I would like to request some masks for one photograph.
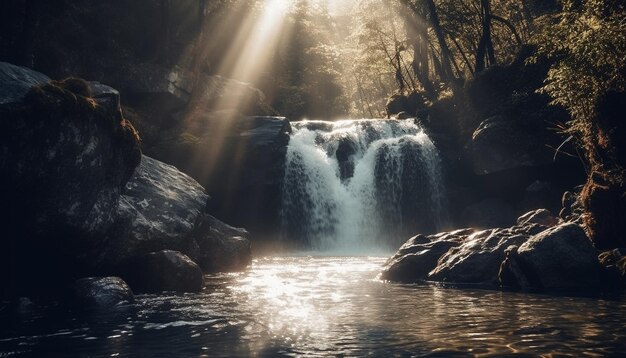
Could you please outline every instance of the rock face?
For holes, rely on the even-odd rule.
[[[538,127],[535,123],[526,124],[515,120],[511,120],[501,116],[494,116],[483,121],[473,134],[471,139],[464,151],[464,155],[470,163],[475,174],[482,175],[523,167],[534,167],[552,164],[554,152],[545,145],[553,141],[547,129]]]
[[[517,219],[517,224],[519,225],[536,224],[548,227],[553,227],[559,223],[559,219],[553,214],[549,211],[545,209],[540,209],[526,213]]]
[[[205,213],[208,196],[202,186],[192,178],[171,166],[143,155],[141,164],[127,184],[124,192],[120,199],[116,224],[107,235],[107,242],[104,248],[99,254],[98,262],[101,267],[114,268],[149,253],[164,250],[173,250],[182,252],[197,262],[208,271],[226,271],[232,268],[243,269],[251,260],[250,244],[247,231],[231,227]]]
[[[157,106],[159,111],[172,113],[183,109],[189,112],[212,112],[224,110],[236,110],[240,113],[249,115],[254,114],[270,114],[273,110],[266,104],[264,94],[259,90],[246,83],[216,75],[211,76],[201,72],[192,72],[178,67],[170,68],[150,63],[128,64],[113,80],[115,85],[137,105]]]
[[[70,91],[64,82],[41,83],[46,77],[31,70],[2,63],[0,67],[0,88],[3,93],[12,93],[4,97],[0,109],[0,170],[3,174],[0,179],[0,198],[5,208],[10,208],[0,220],[8,231],[1,240],[6,249],[2,250],[3,278],[17,286],[7,289],[12,292],[36,277],[38,282],[42,281],[39,270],[54,277],[71,277],[79,272],[81,253],[97,245],[95,238],[101,236],[114,223],[120,192],[140,161],[140,151],[136,133],[130,124],[123,119],[119,107],[110,105],[110,96],[103,96],[103,87],[90,98]],[[33,84],[39,85],[25,93],[25,89]]]
[[[581,227],[571,223],[567,223],[548,229],[534,236],[521,245],[516,251],[512,251],[507,258],[509,262],[503,265],[503,270],[513,267],[512,271],[520,286],[525,289],[527,285],[538,288],[557,289],[573,289],[601,287],[607,284],[605,279],[606,275],[599,262],[597,252]]]
[[[119,107],[102,106],[97,92],[93,99],[80,96],[54,84],[45,84],[30,91],[22,97],[14,96],[10,103],[5,100],[0,109],[3,117],[0,158],[0,167],[7,175],[2,179],[9,201],[18,206],[31,197],[36,199],[28,203],[23,219],[32,221],[39,228],[63,225],[82,231],[101,232],[111,224],[117,204],[119,193],[139,162],[139,148],[135,132],[122,116]],[[4,78],[9,78],[8,89],[16,88],[15,78],[27,80],[22,85],[27,86],[33,83],[33,79],[43,79],[42,75],[23,68],[4,64],[0,69],[10,71],[9,75],[0,75]],[[0,83],[0,88],[5,88],[5,83]]]
[[[393,257],[388,260],[381,274],[382,279],[400,282],[415,282],[432,281],[459,284],[469,284],[493,288],[502,286],[519,287],[525,289],[566,290],[583,290],[603,288],[616,288],[614,277],[609,274],[601,266],[595,249],[580,226],[570,223],[558,224],[553,215],[543,209],[523,215],[518,220],[518,225],[509,228],[478,231],[468,229],[428,236],[419,235],[408,240]]]
[[[132,291],[125,281],[118,277],[104,277],[100,278],[85,278],[77,280],[73,285],[72,296],[72,301],[74,307],[90,309],[92,308],[103,309],[112,307],[124,303],[130,303],[134,302],[134,296]]]
[[[262,236],[266,231],[273,233],[280,223],[279,215],[285,158],[291,129],[289,122],[283,117],[233,117],[225,114],[217,118],[198,118],[183,125],[178,131],[185,133],[184,137],[165,143],[158,144],[152,150],[155,158],[171,163],[203,184],[212,198],[209,204],[209,212],[237,226],[243,226],[251,230],[256,237]],[[180,145],[182,140],[186,145]]]
[[[199,218],[203,214],[208,198],[203,187],[190,177],[180,172],[174,167],[143,155],[141,163],[126,186],[119,205],[116,224],[108,235],[106,249],[100,252],[102,262],[109,266],[114,266],[134,257],[155,251],[167,249],[189,252],[195,250],[195,243],[190,234]]]
[[[205,215],[198,223],[192,234],[198,246],[197,254],[195,259],[204,272],[242,271],[251,263],[252,258],[251,245],[250,241],[246,238],[248,234],[247,230],[232,227],[220,221],[209,215]]]
[[[180,293],[195,292],[201,291],[204,285],[204,282],[202,270],[188,257],[176,251],[165,250],[158,252],[150,253],[141,257],[134,259],[126,271],[126,279],[137,292],[152,293],[156,293],[166,291],[172,291]]]
[[[50,82],[50,78],[40,73],[4,62],[0,62],[0,82],[3,86],[0,86],[0,105],[12,103],[20,101],[30,90],[32,86],[42,85]]]
[[[207,193],[199,183],[171,166],[141,155],[136,131],[122,116],[118,91],[102,84],[75,79],[41,84],[47,77],[27,69],[0,63],[0,91],[3,101],[0,105],[0,171],[0,199],[7,210],[0,219],[7,232],[1,237],[0,264],[0,296],[12,297],[23,295],[55,294],[80,277],[123,273],[123,268],[149,253],[164,250],[180,250],[213,270],[240,269],[250,262],[250,247],[245,230],[233,228],[206,214]],[[39,86],[25,91],[32,83]]]

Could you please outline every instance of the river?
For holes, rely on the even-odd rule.
[[[4,317],[0,333],[0,357],[26,356],[91,357],[191,357],[369,356],[464,356],[543,355],[600,356],[626,354],[626,302],[619,298],[586,298],[467,289],[444,288],[436,285],[402,285],[383,282],[376,278],[385,257],[333,257],[303,256],[256,258],[247,272],[206,276],[207,286],[201,294],[173,295],[138,295],[136,304],[117,307],[106,312],[77,313],[58,308],[24,312],[18,316]]]

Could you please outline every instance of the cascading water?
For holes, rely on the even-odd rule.
[[[440,159],[434,144],[419,126],[412,120],[348,120],[339,122],[310,121],[294,122],[286,160],[282,214],[284,232],[287,237],[304,241],[312,248],[323,251],[367,252],[374,250],[394,248],[410,234],[418,232],[431,232],[441,228],[446,222],[445,194],[442,183]]]

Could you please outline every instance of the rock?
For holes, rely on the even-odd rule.
[[[2,64],[0,68],[0,90],[15,91],[11,101],[0,104],[0,169],[3,174],[0,179],[0,198],[5,208],[10,208],[0,219],[2,226],[9,229],[2,240],[4,246],[13,249],[2,250],[0,261],[15,268],[2,267],[2,282],[10,281],[19,287],[25,285],[35,289],[31,282],[42,282],[41,291],[47,291],[45,285],[54,281],[45,279],[46,274],[54,277],[58,287],[58,277],[71,277],[91,261],[86,252],[98,249],[101,237],[113,224],[121,190],[139,163],[140,152],[137,134],[129,123],[123,119],[119,107],[100,105],[101,98],[88,98],[64,88],[64,82],[47,83],[31,89],[24,95],[24,88],[47,78],[28,69]]]
[[[200,268],[188,257],[176,251],[165,250],[158,252],[154,252],[132,260],[129,264],[124,275],[130,285],[136,292],[151,293],[170,291],[181,293],[193,292],[200,292],[204,286],[203,274]]]
[[[405,282],[433,281],[460,284],[471,284],[494,288],[499,287],[499,274],[501,265],[511,247],[515,247],[523,243],[533,235],[543,231],[546,227],[534,224],[528,224],[504,229],[494,229],[479,231],[472,229],[465,229],[428,236],[418,235],[407,241],[385,265],[381,274],[381,278],[392,281]]]
[[[72,290],[72,302],[75,307],[82,308],[97,308],[101,309],[108,308],[121,304],[134,302],[134,296],[132,291],[125,281],[118,277],[103,277],[101,278],[85,278],[77,280],[74,284]]]
[[[428,280],[428,275],[437,265],[438,259],[451,248],[460,245],[464,237],[474,231],[473,229],[464,229],[438,235],[428,236],[418,235],[408,240],[398,251],[393,257],[388,260],[381,274],[381,279],[397,282],[409,283]]]
[[[414,118],[414,115],[412,115],[407,112],[400,112],[394,117],[397,119],[402,120],[412,118]]]
[[[28,69],[28,68],[16,66],[5,62],[0,62],[0,105],[17,102],[23,99],[33,86],[42,85],[50,82],[50,78],[38,72]]]
[[[135,173],[126,186],[117,211],[118,216],[115,227],[107,234],[107,245],[99,254],[98,262],[107,267],[114,267],[133,257],[167,249],[190,253],[195,251],[196,244],[190,234],[204,211],[208,197],[203,187],[193,179],[172,166],[143,155],[142,160]]]
[[[388,100],[386,104],[386,110],[388,116],[397,115],[398,113],[405,112],[409,111],[409,102],[406,96],[398,94],[393,94]]]
[[[135,102],[152,103],[157,104],[162,111],[169,112],[183,108],[189,101],[191,97],[192,87],[192,80],[183,75],[180,70],[168,68],[157,64],[147,63],[140,63],[138,64],[129,64],[121,71],[119,77],[115,80],[114,85],[122,91],[131,101]]]
[[[474,132],[472,138],[463,151],[463,155],[470,164],[474,173],[478,175],[484,175],[519,168],[549,165],[553,162],[554,153],[545,145],[552,142],[552,134],[545,128],[532,124],[527,125],[518,121],[509,120],[505,117],[499,115],[485,119]]]
[[[552,227],[558,225],[560,221],[556,216],[546,209],[539,209],[534,211],[529,212],[521,216],[517,220],[517,224],[519,225],[536,224],[548,227]]]
[[[280,210],[287,149],[291,127],[288,121],[281,117],[247,117],[236,121],[217,155],[219,159],[210,172],[200,176],[201,182],[206,183],[206,190],[213,198],[209,204],[210,213],[234,225],[245,227],[253,233],[255,238],[274,237],[277,228],[281,223]],[[233,165],[233,158],[237,158],[237,165]],[[202,173],[202,168],[193,171]]]
[[[205,210],[209,197],[202,186],[192,178],[172,166],[143,155],[141,164],[137,169],[135,174],[127,184],[120,201],[116,226],[107,234],[107,243],[98,256],[99,267],[114,268],[148,253],[164,250],[180,251],[198,263],[205,271],[219,271],[242,270],[251,262],[250,244],[247,230],[232,227],[207,214]]]
[[[562,208],[558,216],[565,221],[574,222],[582,225],[582,215],[584,214],[584,210],[577,194],[566,190],[562,197]]]
[[[466,237],[461,245],[452,248],[439,258],[437,265],[429,275],[429,280],[461,284],[474,284],[494,287],[498,285],[498,275],[501,263],[505,258],[505,250],[512,245],[520,245],[530,238],[527,233],[514,228],[506,229],[491,229],[474,233]]]
[[[242,229],[235,228],[223,223],[209,215],[205,215],[199,222],[192,234],[199,247],[196,261],[204,272],[227,272],[244,270],[252,261],[251,243],[247,238],[248,232]]]
[[[137,106],[158,106],[160,112],[172,113],[183,109],[188,113],[203,113],[230,109],[234,109],[243,114],[250,115],[256,115],[275,114],[270,106],[266,103],[264,94],[259,90],[246,83],[216,75],[212,76],[199,72],[195,72],[179,67],[169,68],[161,65],[149,63],[128,64],[114,84]]]
[[[534,236],[520,246],[514,255],[508,257],[518,269],[515,274],[522,288],[537,288],[549,290],[584,290],[601,288],[606,285],[606,274],[600,264],[596,250],[580,226],[570,223],[564,223]]]
[[[472,205],[471,205],[464,209],[461,215],[461,219],[465,226],[481,228],[508,227],[514,223],[517,216],[512,207],[507,203],[498,199],[488,199]]]

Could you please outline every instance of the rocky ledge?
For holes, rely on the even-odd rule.
[[[381,277],[386,280],[405,283],[440,282],[457,285],[473,285],[488,288],[519,288],[527,290],[566,291],[590,291],[619,289],[624,286],[623,254],[618,249],[608,253],[598,252],[581,227],[575,223],[562,221],[545,209],[540,209],[521,216],[515,226],[485,230],[464,229],[427,236],[418,235],[409,239],[385,265]]]
[[[202,290],[202,271],[242,270],[252,261],[247,230],[232,227],[205,213],[209,197],[200,184],[174,167],[142,155],[138,134],[122,113],[118,91],[102,84],[74,78],[53,82],[45,75],[0,61],[0,172],[0,196],[4,209],[0,221],[5,231],[0,240],[0,299],[27,296],[67,296],[67,292],[76,292],[81,301],[88,301],[99,292],[109,292],[112,298],[104,303],[126,300],[134,284],[140,292],[176,291],[183,292]],[[145,279],[140,285],[133,280],[139,267]],[[75,280],[91,276],[116,278]],[[122,279],[132,283],[129,290]]]

